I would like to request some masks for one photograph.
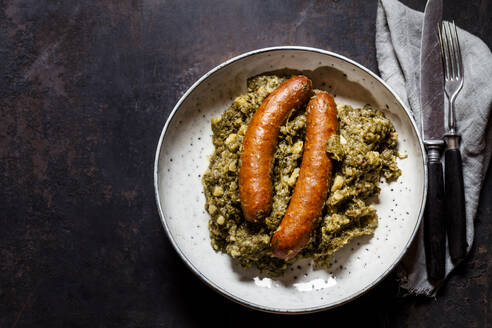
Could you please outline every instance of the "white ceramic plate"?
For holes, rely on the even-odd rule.
[[[257,50],[236,57],[218,66],[203,76],[187,91],[174,108],[162,131],[157,148],[154,171],[155,187],[158,209],[165,229],[173,245],[186,264],[207,284],[229,298],[249,307],[265,311],[284,313],[301,313],[318,311],[345,303],[364,293],[384,278],[395,266],[409,247],[421,220],[426,194],[426,176],[424,148],[412,116],[395,94],[384,82],[366,68],[340,55],[319,49],[300,47],[277,47]],[[219,115],[230,105],[235,97],[246,92],[246,79],[262,73],[285,69],[298,70],[313,80],[313,87],[327,90],[336,96],[336,102],[359,106],[368,103],[381,108],[392,121],[399,135],[399,153],[408,155],[407,159],[397,162],[403,174],[396,182],[390,184],[382,183],[379,202],[376,206],[379,217],[379,225],[374,235],[356,239],[341,249],[332,259],[333,266],[328,270],[313,270],[310,261],[302,260],[291,267],[281,278],[273,279],[263,276],[255,269],[245,270],[235,263],[227,254],[217,253],[211,248],[208,230],[209,217],[204,208],[205,201],[201,178],[208,165],[208,157],[213,151],[211,135],[210,119]]]

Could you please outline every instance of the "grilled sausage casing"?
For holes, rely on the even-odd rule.
[[[264,100],[253,116],[246,132],[243,142],[243,149],[241,155],[241,165],[239,175],[239,187],[242,210],[247,221],[258,222],[270,213],[272,205],[272,195],[273,189],[271,175],[275,151],[281,127],[284,123],[293,109],[301,107],[310,97],[312,84],[306,76],[294,76],[281,84]]]
[[[326,146],[329,138],[336,133],[337,125],[337,110],[333,97],[326,92],[320,92],[311,99],[306,108],[307,115],[306,132],[302,161],[298,179],[291,199],[285,215],[272,238],[272,247],[274,256],[287,260],[295,257],[306,244],[314,227],[315,220],[320,216],[328,194],[333,165],[326,151]]]

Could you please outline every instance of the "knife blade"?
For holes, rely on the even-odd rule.
[[[444,108],[443,71],[440,46],[437,28],[442,19],[442,0],[428,0],[424,12],[421,46],[420,63],[420,87],[421,119],[422,133],[427,153],[428,185],[428,190],[426,206],[424,213],[424,241],[427,271],[429,278],[436,280],[444,278],[445,268],[445,249],[446,235],[444,215],[444,186],[441,159],[441,152],[444,145]]]

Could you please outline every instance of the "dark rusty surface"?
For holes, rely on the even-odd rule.
[[[166,117],[179,97],[201,75],[224,60],[249,50],[273,45],[306,45],[340,52],[377,72],[374,43],[376,1],[346,0],[316,2],[312,1],[176,1],[138,0],[90,1],[0,0],[0,191],[0,327],[205,327],[212,322],[220,327],[247,327],[277,324],[291,327],[337,324],[394,327],[484,327],[492,324],[492,311],[489,302],[492,297],[492,181],[489,175],[483,194],[476,226],[476,240],[469,258],[450,279],[436,300],[417,297],[401,299],[393,276],[389,276],[381,285],[354,302],[335,310],[297,317],[278,316],[249,310],[218,295],[199,281],[181,261],[165,236],[154,202],[152,174],[155,147]],[[488,0],[445,1],[445,15],[492,45],[492,2]],[[404,1],[420,11],[424,8],[425,0]]]

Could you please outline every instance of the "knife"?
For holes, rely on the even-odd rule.
[[[422,127],[422,132],[427,155],[428,183],[428,189],[426,207],[424,213],[424,241],[427,271],[429,278],[436,280],[444,279],[445,267],[446,233],[444,215],[444,190],[443,173],[441,161],[441,154],[444,144],[444,112],[443,71],[440,46],[437,29],[442,19],[442,0],[428,0],[425,8],[422,32],[420,63],[420,95]]]

